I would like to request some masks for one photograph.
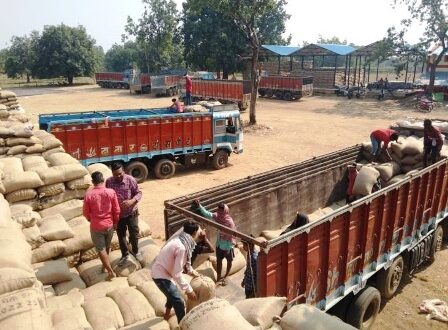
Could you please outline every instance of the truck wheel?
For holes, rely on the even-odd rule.
[[[212,162],[213,168],[217,170],[222,169],[226,167],[228,163],[228,155],[227,151],[223,150],[218,150],[213,156]]]
[[[167,179],[173,176],[175,172],[175,165],[171,160],[167,159],[160,159],[156,164],[154,168],[154,172],[156,177],[160,179]]]
[[[285,92],[283,95],[283,99],[287,101],[291,101],[292,99],[292,94],[289,92]]]
[[[276,91],[275,95],[277,99],[281,99],[279,100],[283,99],[283,92],[281,91]]]
[[[380,292],[376,288],[372,287],[367,287],[359,293],[354,299],[347,310],[346,322],[358,329],[366,330],[370,328],[373,324],[375,320],[380,308],[381,298]]]
[[[143,162],[137,161],[132,161],[126,168],[126,173],[130,175],[135,178],[138,183],[141,183],[145,181],[148,176],[149,171],[147,167]]]
[[[272,98],[274,94],[272,89],[267,89],[266,92],[266,97],[268,98]]]
[[[264,97],[266,95],[266,91],[263,89],[259,89],[258,92],[260,96],[260,97]]]
[[[395,294],[401,282],[403,276],[404,268],[404,261],[401,255],[394,260],[392,264],[387,270],[383,270],[378,274],[377,283],[377,287],[380,292],[382,297],[389,299]]]
[[[442,243],[444,235],[443,228],[443,227],[439,225],[436,229],[435,232],[433,241],[431,249],[430,257],[430,261],[434,261],[436,257],[436,253],[440,251],[442,247]]]

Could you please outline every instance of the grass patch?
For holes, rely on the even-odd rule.
[[[45,79],[31,79],[30,83],[27,83],[26,77],[16,78],[18,79],[8,78],[6,74],[0,74],[0,88],[11,88],[18,87],[22,88],[33,87],[57,87],[68,86],[67,80],[61,77],[57,78]],[[94,78],[90,77],[75,77],[73,82],[73,86],[86,85],[91,84],[95,84]]]

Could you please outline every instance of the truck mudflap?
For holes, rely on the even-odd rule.
[[[429,258],[431,254],[434,237],[434,233],[431,233],[423,239],[412,248],[410,249],[409,254],[409,261],[408,268],[410,273],[414,272],[417,268]]]

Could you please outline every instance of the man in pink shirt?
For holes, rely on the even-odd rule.
[[[84,215],[90,223],[90,228],[92,241],[97,251],[104,268],[107,270],[108,274],[107,280],[111,280],[115,275],[112,269],[109,258],[110,247],[114,229],[116,229],[120,214],[120,208],[115,191],[104,186],[104,179],[101,172],[95,172],[91,175],[94,188],[88,191],[84,199],[83,210]]]
[[[183,113],[183,107],[179,100],[178,100],[175,98],[172,99],[173,104],[170,106],[170,110],[171,109],[177,113]]]
[[[178,236],[170,239],[161,250],[159,254],[155,260],[151,270],[153,280],[158,287],[167,298],[166,309],[164,319],[168,320],[170,315],[171,309],[174,308],[179,323],[185,315],[185,304],[175,284],[176,282],[182,291],[186,291],[187,299],[195,300],[196,296],[190,284],[183,278],[182,273],[185,267],[189,274],[195,276],[198,274],[192,269],[191,262],[191,258],[192,254],[200,235],[201,230],[198,224],[192,221],[185,222],[182,230]]]

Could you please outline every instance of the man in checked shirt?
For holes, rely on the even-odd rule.
[[[138,252],[138,235],[139,231],[138,222],[138,203],[141,199],[142,193],[139,189],[137,182],[132,176],[124,173],[123,166],[121,163],[112,163],[112,170],[113,176],[106,180],[106,187],[114,190],[117,195],[121,210],[120,217],[117,227],[117,234],[122,255],[122,257],[119,264],[123,264],[127,259],[130,251],[139,261],[142,257]],[[129,252],[126,236],[128,230],[129,232],[129,240],[132,248]]]

